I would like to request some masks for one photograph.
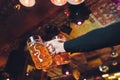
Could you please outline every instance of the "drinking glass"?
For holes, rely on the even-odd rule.
[[[40,36],[38,35],[33,35],[35,36],[30,36],[28,40],[27,41],[27,47],[32,59],[34,63],[36,68],[39,69],[46,69],[47,68],[51,65],[53,61],[52,62],[52,57],[49,52],[48,50],[43,43],[43,42]]]
[[[53,56],[53,62],[57,63],[55,64],[58,65],[62,65],[70,63],[71,59],[70,56],[70,52],[60,52],[62,53],[57,53],[57,54]],[[63,34],[59,34],[55,36],[54,35],[53,39],[61,39],[60,42],[63,42],[67,40],[67,39]]]

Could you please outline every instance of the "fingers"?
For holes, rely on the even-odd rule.
[[[55,49],[52,44],[49,44],[45,43],[46,46],[48,50],[51,54],[51,55],[55,55],[56,52]]]
[[[57,54],[62,51],[63,53],[63,48],[62,50],[63,46],[62,48],[64,40],[60,39],[54,39],[50,41],[48,41],[44,43],[46,47],[47,47],[49,52],[53,55]]]
[[[52,44],[49,44],[48,49],[50,53],[54,53],[55,51],[55,49]]]

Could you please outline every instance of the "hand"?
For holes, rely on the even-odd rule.
[[[60,39],[53,39],[53,40],[45,42],[45,44],[51,54],[53,55],[57,54],[61,52],[66,52],[64,49],[64,40]]]

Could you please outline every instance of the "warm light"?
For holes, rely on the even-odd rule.
[[[119,63],[117,61],[113,61],[112,64],[114,66],[115,66]]]
[[[5,79],[8,80],[10,80],[10,78]]]
[[[116,73],[113,74],[116,76],[120,76],[120,72]]]
[[[69,4],[76,5],[83,3],[85,0],[67,0]]]
[[[31,7],[35,5],[35,0],[19,0],[19,1],[23,6],[27,7]]]
[[[109,76],[109,74],[103,74],[102,77],[105,78]]]
[[[109,69],[109,67],[104,65],[103,66],[99,66],[99,70],[102,72],[107,72]]]
[[[116,76],[109,76],[108,79],[116,79]]]
[[[111,54],[111,58],[112,57],[116,58],[118,55],[118,53],[116,51],[112,50]]]
[[[21,5],[20,4],[16,4],[14,7],[15,9],[20,10],[21,9]]]
[[[51,0],[52,3],[57,6],[62,6],[66,4],[67,2],[67,0]]]

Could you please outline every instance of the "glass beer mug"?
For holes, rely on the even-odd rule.
[[[44,45],[42,40],[40,36],[38,35],[34,35],[36,36],[30,36],[28,40],[27,41],[27,47],[31,56],[36,68],[39,69],[45,69],[49,67],[52,63],[52,57],[45,46]]]
[[[53,63],[54,61],[56,65],[62,65],[70,63],[71,59],[70,56],[70,52],[62,52],[60,53],[59,53],[53,56]],[[59,34],[55,36],[54,35],[53,39],[61,39],[60,43],[61,42],[63,42],[67,40],[67,39],[63,34]]]
[[[66,52],[62,52],[62,53],[57,54],[53,57],[53,61],[54,61],[56,65],[62,65],[70,63],[70,53]]]

